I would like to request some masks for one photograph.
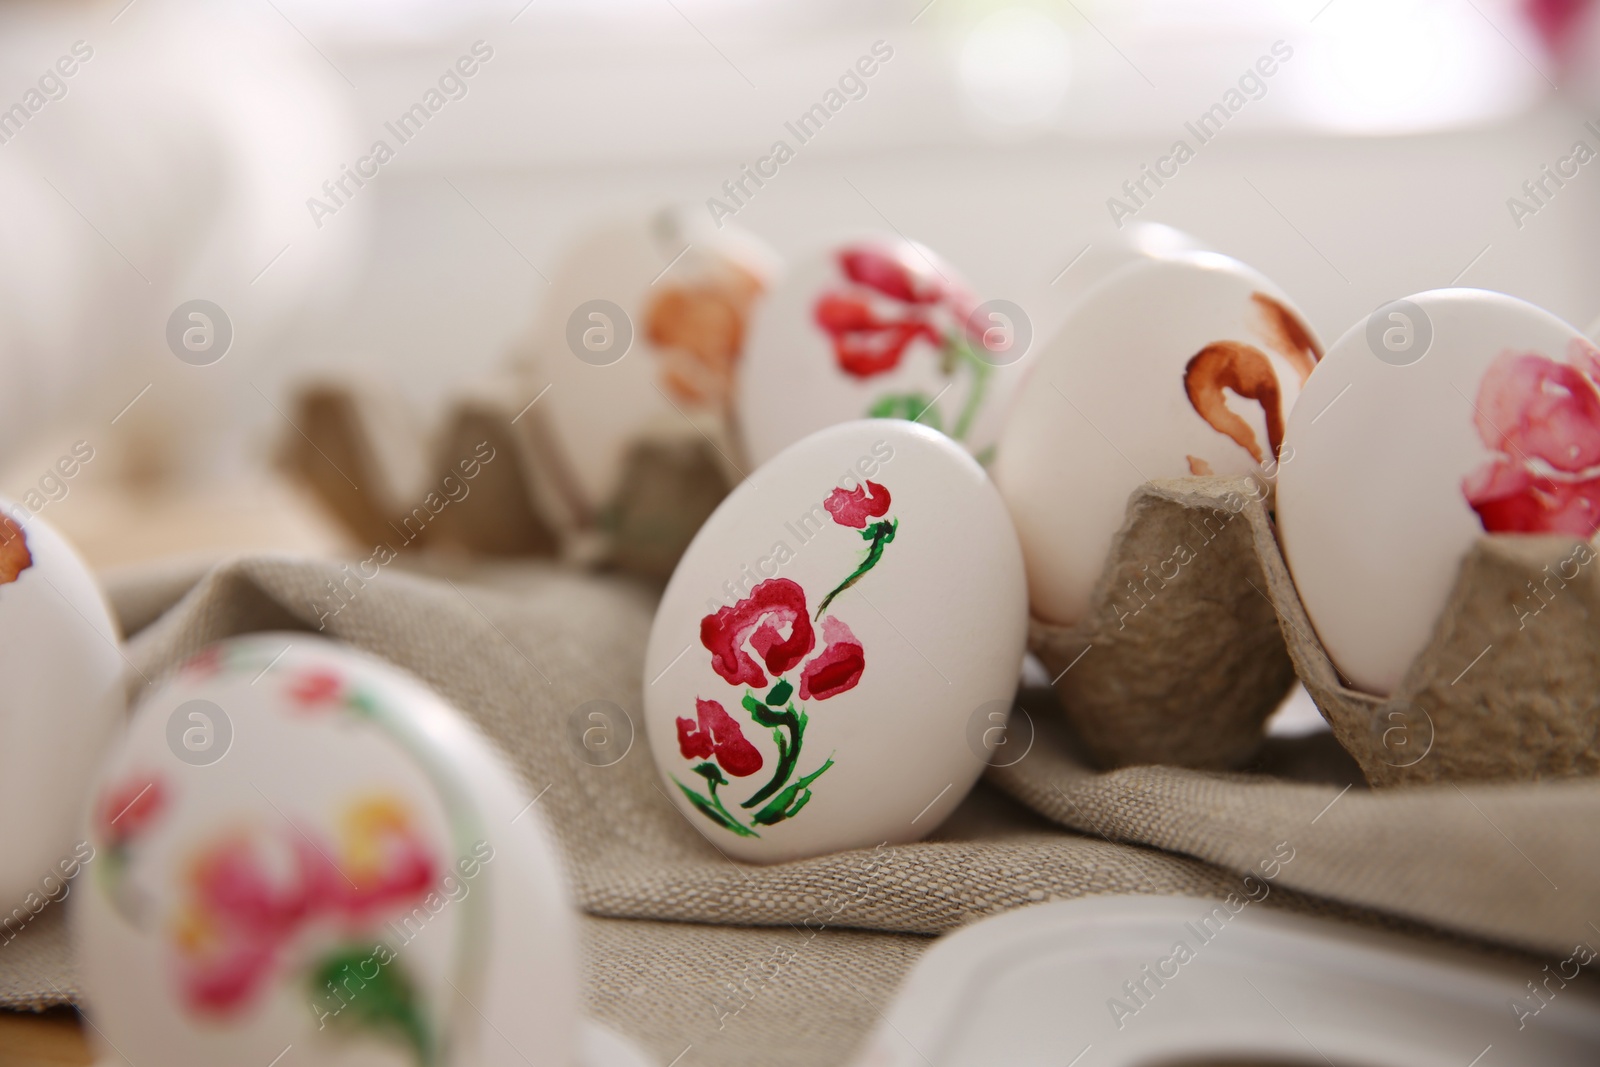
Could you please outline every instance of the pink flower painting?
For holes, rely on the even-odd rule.
[[[330,842],[306,827],[237,827],[209,840],[192,853],[185,881],[185,895],[172,927],[179,990],[184,1004],[197,1015],[215,1019],[233,1019],[256,1005],[276,978],[289,971],[322,974],[331,959],[345,957],[349,943],[362,942],[385,914],[420,904],[443,869],[403,800],[379,794],[352,803],[342,814],[339,838]],[[431,1033],[409,982],[393,958],[384,963],[370,1001],[383,1001],[382,1013],[357,1013],[357,1018],[370,1018],[385,1036],[401,1035],[418,1065],[434,1062]]]
[[[1573,341],[1565,364],[1536,353],[1504,352],[1496,358],[1481,381],[1475,403],[1474,425],[1482,442],[1496,454],[1464,479],[1462,489],[1486,532],[1563,533],[1589,539],[1600,529],[1600,352],[1585,342]]]

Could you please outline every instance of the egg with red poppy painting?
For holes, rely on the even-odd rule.
[[[76,871],[77,800],[88,787],[100,759],[115,736],[125,712],[125,671],[118,627],[89,569],[69,543],[33,510],[48,503],[37,490],[30,490],[19,503],[0,498],[0,679],[4,679],[4,700],[0,702],[0,809],[10,816],[0,823],[0,915],[6,916],[0,946],[9,941],[68,893],[69,870]]]
[[[903,420],[856,420],[817,432],[758,468],[712,515],[681,560],[660,603],[647,647],[644,681],[646,730],[665,793],[690,825],[731,857],[770,862],[923,837],[956,807],[983,769],[992,735],[969,728],[989,711],[1010,706],[1024,652],[1027,606],[1020,548],[999,496],[978,463],[943,434]]]
[[[983,304],[953,267],[924,245],[890,235],[867,235],[835,244],[798,258],[755,314],[737,382],[737,420],[745,452],[758,465],[812,432],[841,421],[872,417],[901,418],[941,431],[987,463],[1003,417],[1006,396],[1021,372],[1015,365],[1027,348],[1030,328],[1019,308]]]
[[[89,1014],[108,1061],[159,1064],[273,1063],[291,1046],[294,1063],[332,1065],[573,1064],[577,1005],[575,928],[556,857],[522,788],[479,733],[424,685],[381,661],[306,633],[273,633],[227,640],[195,654],[143,700],[91,795],[83,838],[88,855],[70,906]]]
[[[1391,694],[1428,641],[1453,587],[1461,561],[1476,539],[1491,534],[1551,534],[1572,538],[1573,548],[1561,567],[1568,581],[1596,560],[1590,544],[1600,526],[1600,352],[1577,329],[1544,310],[1503,293],[1447,288],[1388,303],[1355,325],[1333,345],[1289,421],[1286,443],[1294,458],[1284,463],[1278,486],[1278,522],[1283,549],[1308,614],[1334,663],[1352,686],[1376,694]],[[1549,588],[1507,607],[1509,619],[1531,626]]]
[[[1114,535],[1123,526],[1129,495],[1147,480],[1198,475],[1252,475],[1264,494],[1278,468],[1286,419],[1322,353],[1318,339],[1286,295],[1260,273],[1237,261],[1215,253],[1189,252],[1129,264],[1088,291],[1033,360],[1002,440],[994,474],[1017,525],[1027,562],[1032,612],[1043,621],[1060,625],[1080,623],[1089,611]],[[1155,580],[1178,580],[1183,565],[1206,549],[1200,534],[1162,560],[1172,572]],[[1133,592],[1109,609],[1127,613],[1143,602]]]

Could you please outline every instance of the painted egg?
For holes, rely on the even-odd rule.
[[[1267,480],[1274,474],[1286,418],[1322,351],[1305,320],[1276,286],[1249,267],[1216,253],[1192,253],[1132,263],[1091,290],[1033,361],[1001,442],[995,476],[1017,527],[1027,563],[1032,613],[1043,621],[1067,626],[1083,619],[1132,491],[1147,480],[1198,474],[1239,475],[1258,471]]]
[[[998,301],[981,304],[954,269],[925,246],[896,237],[872,235],[830,246],[798,260],[757,311],[737,384],[739,428],[747,457],[758,466],[815,431],[840,422],[869,417],[903,418],[942,431],[986,462],[999,431],[1007,396],[1021,372],[1015,365],[1031,345],[1031,326],[1021,308]]]
[[[587,521],[617,490],[628,445],[647,427],[658,422],[681,423],[685,417],[717,424],[728,419],[735,368],[744,350],[749,317],[777,270],[777,257],[751,234],[733,225],[716,229],[697,213],[663,210],[650,217],[618,221],[586,231],[567,251],[539,308],[524,365],[532,398],[538,396],[538,418],[553,431],[556,447],[543,450],[543,457],[560,465],[555,483],[567,496],[572,512]]]
[[[1467,288],[1424,292],[1379,308],[1337,341],[1307,387],[1289,425],[1278,491],[1278,523],[1283,549],[1305,607],[1328,653],[1352,686],[1376,694],[1390,694],[1429,639],[1467,551],[1485,533],[1552,533],[1590,540],[1600,526],[1600,352],[1576,329],[1546,311],[1504,294]]]
[[[0,706],[0,809],[12,814],[0,826],[0,909],[15,917],[17,907],[29,920],[60,896],[68,868],[73,869],[78,798],[85,793],[126,706],[118,629],[90,572],[71,546],[47,523],[16,503],[0,498],[0,674],[7,694]],[[9,920],[0,944],[14,937],[20,926]]]
[[[1070,310],[1087,290],[1128,264],[1150,259],[1167,258],[1209,250],[1198,238],[1165,224],[1135,220],[1126,224],[1109,238],[1086,243],[1051,282],[1048,291],[1052,305],[1066,311]],[[1041,339],[1053,336],[1056,323],[1043,321],[1050,312],[1044,312],[1035,318]]]
[[[528,797],[483,736],[421,683],[381,661],[306,633],[274,633],[225,640],[195,655],[138,706],[124,743],[103,769],[84,828],[86,874],[72,902],[73,933],[95,1032],[123,1058],[139,1064],[274,1063],[290,1048],[296,1065],[572,1065],[576,1038],[577,978],[575,931],[557,859]]]
[[[981,772],[995,737],[970,726],[995,707],[1009,709],[1024,654],[1026,609],[1021,552],[999,496],[979,465],[945,436],[903,420],[858,420],[822,430],[780,453],[729,496],[701,529],[669,581],[650,634],[644,679],[647,734],[664,789],[688,820],[719,849],[742,860],[770,862],[922,837],[954,809]]]

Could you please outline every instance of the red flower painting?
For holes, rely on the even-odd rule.
[[[310,708],[322,704],[335,702],[339,699],[343,686],[342,680],[338,674],[325,670],[312,670],[298,677],[288,688],[288,695],[296,703],[305,708]]]
[[[876,518],[885,515],[891,503],[890,493],[882,485],[869,481],[864,486],[858,485],[852,490],[835,488],[824,501],[824,507],[838,524],[859,529],[864,528],[869,518]]]
[[[713,671],[727,684],[745,689],[738,703],[754,726],[772,731],[778,754],[771,778],[736,806],[751,812],[747,817],[728,807],[718,790],[762,770],[767,760],[720,701],[696,698],[696,718],[675,718],[680,754],[706,783],[704,793],[672,777],[688,801],[713,823],[740,836],[759,837],[756,827],[770,826],[796,816],[812,797],[811,785],[834,764],[831,756],[809,774],[798,774],[809,714],[793,699],[825,701],[856,688],[866,669],[865,646],[841,618],[824,614],[834,599],[851,587],[878,564],[898,529],[898,519],[884,519],[892,502],[889,490],[876,482],[832,489],[823,505],[839,527],[855,531],[869,545],[855,569],[826,595],[812,617],[804,588],[789,578],[772,578],[755,585],[744,598],[701,619],[701,643],[710,654]],[[823,647],[817,652],[814,619],[822,631]],[[799,667],[797,683],[783,676]]]
[[[862,381],[894,371],[920,340],[938,360],[942,376],[953,379],[959,366],[967,366],[973,378],[965,403],[950,433],[957,440],[964,439],[983,399],[991,366],[973,348],[983,334],[970,320],[977,302],[965,289],[941,275],[929,256],[910,244],[852,244],[836,256],[842,284],[819,294],[813,309],[814,322],[829,336],[840,371]],[[944,424],[932,399],[918,393],[883,395],[872,401],[868,416],[912,418],[942,430]]]
[[[1590,539],[1600,527],[1600,352],[1585,342],[1574,341],[1565,365],[1536,353],[1503,352],[1492,364],[1479,385],[1474,422],[1481,440],[1496,456],[1463,479],[1463,492],[1487,532],[1563,533]]]
[[[814,647],[814,634],[806,612],[804,591],[793,581],[780,578],[758,583],[748,598],[705,617],[701,624],[701,642],[712,654],[712,668],[730,684],[760,686],[767,685],[767,677],[746,649],[753,648],[773,675],[782,675],[801,661]],[[789,628],[788,636],[781,634],[784,627]]]
[[[738,724],[717,701],[697,699],[697,719],[676,718],[681,756],[687,759],[714,759],[730,776],[746,777],[759,771],[764,763],[761,754],[744,736]]]
[[[824,650],[803,667],[799,692],[801,699],[826,699],[856,687],[865,668],[864,649],[847,625],[836,617],[830,616],[823,620]]]
[[[864,379],[888,372],[897,367],[911,343],[920,337],[935,345],[939,344],[940,334],[918,316],[900,317],[875,312],[868,298],[843,293],[826,293],[819,299],[814,312],[815,321],[831,336],[839,367],[854,378]]]

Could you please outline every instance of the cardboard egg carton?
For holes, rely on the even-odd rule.
[[[1264,724],[1298,675],[1340,742],[1374,786],[1444,781],[1533,780],[1595,774],[1600,768],[1600,583],[1590,546],[1565,536],[1495,535],[1482,537],[1462,562],[1454,588],[1427,645],[1389,698],[1348,689],[1316,635],[1277,543],[1269,513],[1271,490],[1255,478],[1192,477],[1148,482],[1135,491],[1096,590],[1093,609],[1081,624],[1067,628],[1033,620],[1029,645],[1050,672],[1069,719],[1095,757],[1106,766],[1159,763],[1223,770],[1241,767],[1261,745]]]
[[[297,431],[284,436],[279,460],[340,522],[360,545],[388,545],[397,555],[410,546],[488,556],[561,559],[617,569],[665,581],[692,537],[740,477],[727,456],[734,451],[714,427],[697,427],[681,421],[642,429],[625,456],[617,490],[599,508],[584,500],[573,483],[559,440],[519,383],[489,379],[457,395],[436,430],[427,434],[391,389],[373,380],[328,378],[300,386],[292,399],[290,415]]]

